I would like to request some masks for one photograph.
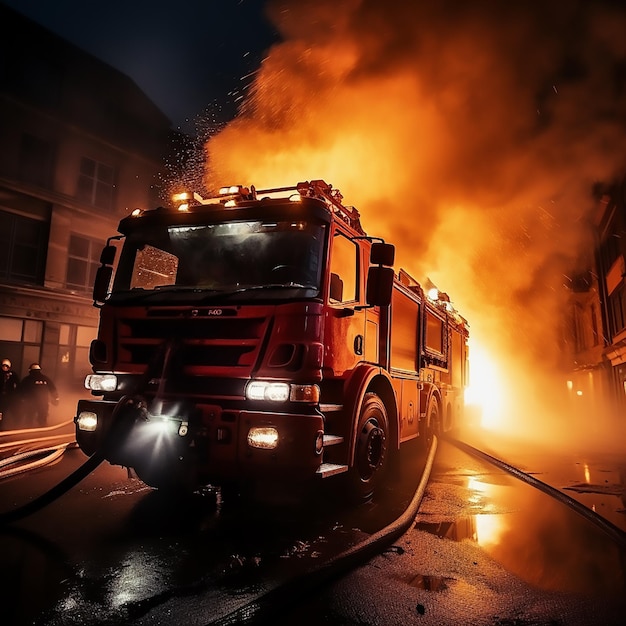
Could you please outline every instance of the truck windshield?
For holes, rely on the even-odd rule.
[[[319,291],[324,244],[324,225],[302,221],[267,222],[263,221],[237,221],[225,223],[194,225],[167,225],[149,232],[137,230],[129,234],[125,241],[116,274],[113,295],[134,290],[157,290],[163,292],[192,292],[230,291],[241,293],[248,289],[259,291],[261,287],[274,287],[283,292],[285,287]]]

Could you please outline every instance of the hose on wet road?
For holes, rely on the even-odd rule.
[[[107,448],[124,436],[124,420],[119,419],[127,405],[128,396],[123,398],[116,404],[111,416],[111,427],[104,439],[100,448],[93,453],[82,465],[59,483],[33,500],[11,511],[0,513],[0,527],[19,521],[41,510],[65,494],[97,468],[105,460]]]
[[[239,607],[228,614],[208,623],[207,626],[234,626],[260,624],[266,624],[277,611],[281,613],[296,605],[303,597],[309,597],[314,590],[330,582],[381,553],[406,532],[414,522],[431,474],[437,447],[437,438],[434,436],[427,455],[425,466],[419,483],[408,506],[398,518],[384,528],[321,564],[320,566],[290,580],[280,582],[273,588],[262,592],[252,599],[247,599],[244,605]]]
[[[442,439],[470,455],[483,460],[505,471],[520,480],[540,490],[571,509],[599,528],[615,542],[622,550],[626,550],[626,532],[595,512],[561,491],[545,483],[500,459],[495,457],[464,442],[444,435]]]

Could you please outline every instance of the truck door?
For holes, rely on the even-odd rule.
[[[325,332],[325,349],[324,366],[331,369],[336,377],[352,369],[361,361],[365,360],[366,344],[365,324],[366,314],[364,309],[357,309],[364,299],[363,268],[361,251],[357,241],[352,240],[337,228],[332,235],[329,264],[329,294]]]

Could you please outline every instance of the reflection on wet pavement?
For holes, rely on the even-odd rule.
[[[582,517],[542,492],[508,475],[497,473],[485,473],[485,469],[467,464],[467,458],[447,447],[445,456],[441,455],[432,477],[433,482],[437,483],[437,499],[426,497],[420,510],[415,527],[442,538],[460,542],[467,541],[477,544],[491,557],[511,572],[531,584],[545,590],[580,592],[613,592],[625,588],[624,556],[616,545],[598,529]],[[450,517],[451,504],[456,514]]]
[[[616,452],[614,444],[611,451],[606,451],[602,447],[579,444],[575,447],[556,442],[549,448],[535,440],[511,438],[495,431],[477,430],[470,433],[464,433],[463,440],[472,445],[519,468],[549,485],[564,492],[585,506],[603,517],[612,524],[626,532],[626,450],[622,453]]]

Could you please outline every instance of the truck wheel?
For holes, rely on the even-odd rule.
[[[353,466],[350,471],[350,487],[357,500],[365,501],[370,499],[383,480],[388,461],[388,444],[389,422],[385,406],[379,396],[374,393],[366,393],[361,408],[356,436]]]
[[[439,403],[435,397],[431,397],[429,401],[424,427],[420,433],[419,438],[421,443],[420,447],[422,451],[427,452],[430,448],[434,435],[438,433],[440,415],[439,408]]]

